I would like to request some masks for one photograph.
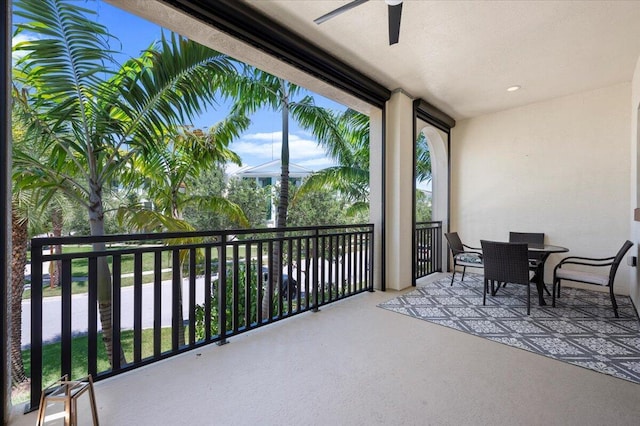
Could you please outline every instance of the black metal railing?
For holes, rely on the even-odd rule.
[[[433,273],[442,271],[442,222],[438,221],[432,221],[430,222],[420,222],[416,223],[415,236],[415,244],[414,251],[415,255],[414,268],[414,274],[415,280]]]
[[[373,291],[373,225],[362,225],[177,233],[114,235],[99,237],[34,238],[31,243],[31,396],[29,410],[38,409],[43,382],[43,351],[47,350],[49,361],[46,367],[69,377],[90,375],[99,380],[214,342],[222,344],[230,337],[365,291]],[[57,261],[61,266],[61,297],[48,300],[43,305],[43,263]],[[101,341],[110,328],[113,356],[106,356]],[[66,247],[62,254],[47,254],[45,248],[54,245]],[[71,252],[73,247],[90,247],[96,244],[105,244],[104,248]],[[59,361],[50,366],[51,350]]]

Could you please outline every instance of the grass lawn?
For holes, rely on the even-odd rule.
[[[60,378],[60,358],[61,346],[60,342],[43,345],[43,388],[48,386]],[[74,338],[72,345],[72,378],[81,378],[87,376],[88,342],[87,335]],[[142,359],[153,355],[153,329],[144,329],[142,333]],[[129,361],[133,360],[133,330],[122,331],[121,337],[122,347],[125,354],[125,358]],[[98,333],[98,357],[97,368],[98,372],[110,370],[110,365],[107,359],[101,333]],[[30,394],[30,389],[13,390],[12,395],[12,404],[18,404],[29,400]],[[161,351],[167,351],[171,349],[171,327],[162,328]],[[22,355],[27,377],[31,377],[30,350],[23,350]],[[185,327],[185,335],[188,336],[188,327]]]

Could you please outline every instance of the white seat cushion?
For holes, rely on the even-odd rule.
[[[456,264],[458,266],[470,267],[483,268],[483,264],[482,263],[474,262],[465,262],[457,261]]]
[[[556,271],[556,278],[583,282],[590,283],[603,286],[607,286],[609,279],[608,275],[599,274],[582,271],[573,270],[561,268]]]
[[[482,259],[479,254],[473,253],[461,253],[455,256],[457,265],[470,266],[477,266],[482,265]]]

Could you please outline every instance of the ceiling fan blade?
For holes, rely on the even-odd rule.
[[[342,6],[314,20],[315,24],[320,24],[351,9],[356,7],[368,1],[369,0],[354,0]]]
[[[400,26],[401,22],[402,7],[402,3],[395,5],[388,5],[389,32],[389,44],[392,45],[398,43],[399,39]]]

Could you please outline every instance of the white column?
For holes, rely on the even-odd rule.
[[[413,253],[412,248],[413,218],[413,167],[414,137],[413,133],[414,121],[412,99],[403,92],[398,90],[393,93],[386,106],[386,134],[385,159],[386,173],[385,206],[386,214],[385,225],[386,257],[386,289],[399,290],[411,286],[413,281],[412,274]]]
[[[376,109],[369,114],[370,120],[370,159],[369,181],[370,189],[370,223],[374,224],[374,276],[373,278],[374,288],[378,290],[382,288],[382,280],[383,260],[382,256],[383,238],[382,234],[384,213],[382,208],[383,190],[383,177],[380,171],[383,170],[383,136],[382,132],[383,126],[383,121],[382,110]]]

